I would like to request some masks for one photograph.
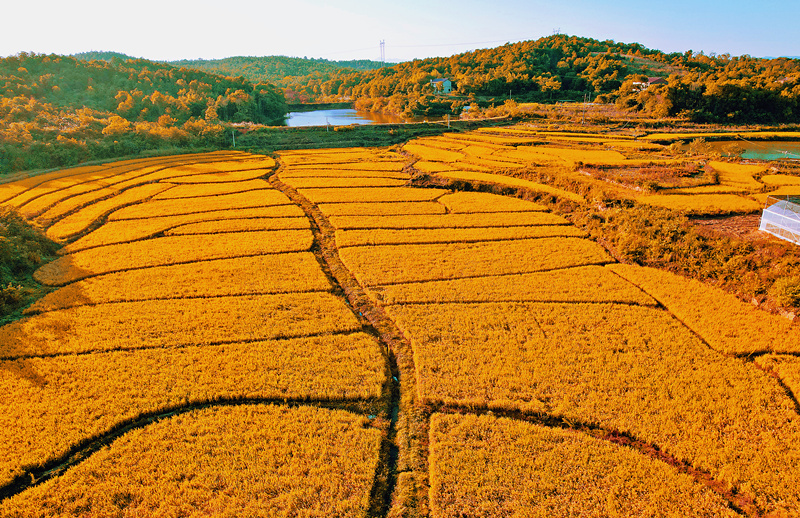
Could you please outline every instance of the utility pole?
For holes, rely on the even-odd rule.
[[[233,145],[234,149],[236,147],[235,140],[235,130],[232,130],[232,135]]]

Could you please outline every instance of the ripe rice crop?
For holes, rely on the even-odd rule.
[[[468,157],[458,163],[460,168],[467,169],[489,170],[506,169],[518,169],[526,167],[526,165],[522,163],[509,161],[497,160],[486,158]]]
[[[56,190],[39,196],[26,203],[18,208],[19,214],[28,219],[32,219],[40,215],[65,198],[71,196],[76,196],[97,190],[97,185],[92,182],[70,185],[68,188]]]
[[[382,202],[360,203],[322,203],[318,205],[321,212],[329,217],[356,216],[385,216],[408,215],[429,215],[444,214],[446,210],[445,206],[439,203],[428,201],[421,202]]]
[[[430,469],[432,518],[458,518],[479,511],[483,517],[523,516],[572,517],[616,516],[645,517],[664,514],[666,509],[671,516],[714,517],[739,515],[727,506],[727,502],[688,475],[679,473],[668,464],[649,458],[630,449],[571,430],[555,429],[511,419],[488,416],[434,414],[430,430]]]
[[[752,197],[756,199],[759,205],[759,209],[763,207],[766,203],[768,198],[771,196],[779,196],[786,195],[797,196],[800,192],[800,188],[795,185],[787,185],[772,189],[765,193],[753,194]]]
[[[216,172],[172,177],[168,179],[172,182],[179,184],[196,184],[217,183],[240,182],[259,179],[270,173],[275,165],[273,161],[271,164],[265,164],[262,168],[238,171]]]
[[[511,158],[529,161],[543,160],[548,161],[559,160],[572,165],[577,164],[578,162],[589,165],[596,165],[600,166],[604,165],[617,166],[625,165],[627,161],[624,155],[615,150],[581,149],[557,148],[541,146],[520,146],[514,150],[503,153],[503,155]]]
[[[109,221],[94,231],[60,249],[58,253],[65,254],[99,246],[129,242],[152,237],[160,233],[182,225],[206,221],[221,221],[230,219],[253,218],[293,218],[306,217],[301,209],[294,205],[275,206],[222,210],[170,216],[124,220]]]
[[[777,374],[783,382],[795,397],[800,393],[800,357],[796,356],[772,354],[757,356],[754,360],[756,364]]]
[[[118,193],[125,188],[138,186],[148,182],[149,177],[153,174],[158,174],[158,167],[139,169],[123,174],[116,175],[109,179],[76,183],[46,193],[33,199],[21,207],[22,213],[27,217],[41,217],[42,223],[48,223],[59,219],[76,210]]]
[[[414,168],[419,171],[425,173],[439,173],[445,171],[451,171],[461,167],[459,164],[457,167],[456,163],[447,163],[428,161],[421,160],[414,163]]]
[[[91,181],[78,178],[70,178],[70,183],[56,190],[42,195],[28,203],[25,208],[26,213],[42,217],[45,223],[59,219],[68,213],[126,189],[157,181],[168,180],[194,174],[198,170],[208,170],[213,171],[214,165],[221,163],[212,161],[199,164],[191,164],[191,169],[187,169],[186,159],[174,158],[172,161],[144,167],[139,164],[130,165],[122,168],[109,168],[115,172],[106,174],[102,177]],[[170,164],[178,164],[177,167],[169,167]]]
[[[707,164],[719,172],[720,183],[724,185],[732,185],[758,191],[762,188],[762,184],[753,178],[754,174],[762,173],[769,168],[765,165],[751,165],[726,162],[711,161]]]
[[[789,139],[793,140],[800,139],[800,132],[740,132],[736,133],[732,132],[719,132],[713,133],[709,132],[707,133],[655,133],[641,137],[642,139],[671,141],[680,140],[687,140],[701,138],[713,138],[723,140],[737,140],[741,138],[752,140],[756,139],[760,140],[783,139]]]
[[[732,194],[657,194],[636,197],[637,202],[692,214],[715,214],[738,213],[749,213],[757,211],[762,208],[760,203],[749,198]]]
[[[26,313],[57,310],[82,305],[93,305],[103,303],[194,297],[207,297],[254,294],[264,294],[330,290],[331,286],[311,252],[299,252],[215,260],[124,271],[93,277],[72,283],[46,295],[31,306]]]
[[[608,304],[479,303],[473,304],[393,305],[386,310],[413,344],[420,402],[442,402],[481,408],[507,408],[539,412],[626,433],[710,473],[718,481],[732,485],[753,496],[758,507],[767,513],[800,508],[800,418],[792,401],[777,381],[751,364],[713,352],[666,311],[642,307]]]
[[[725,194],[746,193],[748,189],[741,187],[737,187],[730,185],[715,185],[703,185],[691,187],[663,189],[659,192],[673,194]]]
[[[559,225],[555,226],[519,226],[497,227],[413,229],[379,229],[357,230],[337,230],[336,235],[336,242],[338,247],[420,243],[459,243],[521,239],[552,237],[586,237],[585,233],[576,227],[569,225]]]
[[[286,230],[219,234],[211,236],[205,235],[170,236],[138,242],[117,244],[87,249],[63,256],[39,268],[33,275],[38,282],[48,285],[58,286],[96,275],[132,269],[223,258],[274,253],[305,251],[311,247],[313,236],[310,230]]]
[[[315,178],[319,177],[332,178],[383,178],[410,179],[410,175],[404,173],[400,171],[358,170],[354,170],[340,169],[332,166],[327,168],[309,169],[285,168],[280,171],[279,177],[283,179],[288,178]]]
[[[128,189],[113,196],[84,207],[62,218],[47,229],[47,236],[54,241],[62,241],[72,238],[86,231],[104,217],[115,210],[147,199],[170,188],[170,184],[155,183],[157,184],[148,184]]]
[[[450,163],[457,162],[463,159],[464,155],[456,151],[448,150],[423,144],[418,140],[416,140],[403,146],[404,150],[424,160],[437,162]]]
[[[661,151],[665,149],[663,145],[629,140],[616,140],[617,136],[614,140],[608,140],[604,142],[604,145],[614,148],[621,148],[626,150],[631,149],[641,151]]]
[[[180,175],[210,175],[220,173],[269,169],[273,168],[276,164],[274,160],[270,157],[258,155],[245,154],[241,158],[201,163],[176,165],[173,169]]]
[[[305,150],[296,153],[282,151],[279,153],[282,161],[289,166],[317,164],[347,163],[352,164],[362,162],[402,162],[406,159],[401,155],[390,151],[383,151],[362,148],[347,151],[332,149],[310,150]]]
[[[513,275],[500,275],[450,280],[407,283],[373,287],[369,291],[371,297],[383,304],[490,302],[612,302],[653,306],[658,303],[643,291],[601,266],[584,266],[543,272]]]
[[[19,357],[128,349],[174,347],[251,341],[360,330],[360,325],[346,305],[339,299],[329,293],[316,292],[188,299],[153,300],[141,302],[126,302],[69,308],[31,316],[0,328],[0,358],[8,359]]]
[[[796,186],[800,185],[800,176],[796,176],[784,174],[771,174],[760,177],[760,181],[766,185],[771,186]]]
[[[324,177],[296,177],[292,178],[287,178],[282,181],[296,189],[307,188],[341,188],[364,187],[396,187],[406,185],[407,179],[389,178],[351,177],[338,178]]]
[[[602,247],[589,240],[569,237],[548,238],[470,243],[416,244],[349,247],[340,250],[340,257],[362,285],[370,286],[395,283],[450,279],[486,275],[525,273],[576,266],[607,263],[612,260]]]
[[[205,161],[219,160],[230,154],[226,152],[213,152],[204,154],[195,154],[130,160],[110,163],[102,165],[71,168],[33,176],[5,184],[0,187],[0,193],[7,193],[0,196],[2,203],[14,207],[18,207],[39,196],[61,189],[68,188],[77,184],[110,178],[116,175],[147,168],[159,169],[174,164],[200,160]]]
[[[469,171],[450,171],[439,173],[439,176],[456,179],[476,181],[521,187],[535,191],[542,192],[574,201],[580,203],[586,202],[581,195],[545,184],[538,183],[528,180],[497,174],[485,173]]]
[[[328,169],[346,171],[371,171],[395,172],[397,173],[402,172],[405,167],[405,162],[393,161],[365,161],[359,162],[316,163],[296,165],[290,166],[295,173],[300,174],[305,170],[311,170]]]
[[[0,363],[0,424],[2,428],[0,446],[0,485],[4,485],[27,467],[41,465],[62,455],[72,447],[91,437],[105,432],[122,422],[169,408],[224,399],[255,398],[281,398],[323,400],[380,400],[387,375],[379,344],[365,333],[211,346],[123,351],[7,361]]]
[[[34,201],[39,205],[38,198],[46,195],[52,200],[60,201],[70,195],[73,189],[80,189],[76,192],[83,192],[119,182],[116,178],[142,175],[167,167],[170,161],[165,161],[162,165],[146,160],[133,160],[85,168],[77,168],[38,175],[16,182],[5,184],[11,186],[17,185],[20,187],[11,189],[18,194],[4,203],[9,206],[20,207]]]
[[[62,476],[25,492],[2,504],[0,511],[4,516],[29,515],[33,509],[38,515],[51,517],[132,515],[189,516],[201,512],[222,516],[322,516],[339,518],[368,515],[371,492],[379,463],[382,435],[380,430],[368,426],[366,418],[343,411],[306,407],[288,407],[264,405],[242,405],[206,408],[175,416],[126,434]]]
[[[495,135],[485,134],[474,132],[468,133],[456,133],[448,134],[449,138],[466,143],[485,143],[499,145],[508,145],[508,146],[529,144],[532,140],[531,138],[519,137],[514,137]]]
[[[661,303],[687,326],[699,335],[714,349],[729,354],[749,354],[761,352],[800,352],[800,330],[787,319],[763,311],[718,288],[665,271],[652,268],[619,264],[607,265],[613,271],[641,288]]]
[[[502,227],[548,225],[567,225],[568,221],[562,217],[551,213],[543,212],[499,212],[497,213],[460,214],[373,215],[330,216],[330,222],[336,229],[373,229],[377,228],[392,229],[453,228]]]
[[[121,209],[111,214],[109,220],[114,220],[146,218],[222,210],[272,206],[273,205],[288,205],[292,203],[284,194],[277,190],[270,188],[245,192],[214,196],[205,196],[196,198],[168,200],[154,200]]]
[[[212,183],[192,184],[184,184],[173,186],[170,190],[160,193],[152,198],[156,200],[165,199],[193,198],[198,197],[237,193],[260,189],[271,188],[269,183],[260,179],[253,179],[244,181]]]
[[[425,189],[405,187],[366,187],[362,188],[356,187],[354,188],[332,188],[298,189],[299,193],[315,203],[349,203],[430,201],[450,192],[442,189]]]
[[[310,229],[310,221],[304,217],[297,217],[293,218],[248,218],[232,219],[209,221],[186,224],[165,231],[165,235],[212,234],[238,232],[273,230],[289,230]]]
[[[540,204],[516,198],[480,192],[459,191],[441,197],[437,201],[446,206],[450,213],[471,213],[504,212],[547,211],[547,207]]]
[[[17,201],[10,203],[15,197],[19,195],[49,182],[53,184],[70,185],[73,183],[69,178],[81,175],[95,173],[102,170],[103,166],[96,165],[94,166],[84,166],[60,170],[49,173],[30,176],[2,184],[0,184],[0,205],[19,206],[23,203]],[[66,179],[68,179],[62,183],[56,181]]]

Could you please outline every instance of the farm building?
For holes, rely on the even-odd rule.
[[[449,79],[443,78],[436,79],[432,79],[430,83],[436,93],[442,93],[446,94],[452,92],[452,83]]]
[[[796,244],[800,244],[800,196],[768,196],[763,212],[760,226],[760,230],[765,231],[783,239],[787,240]]]

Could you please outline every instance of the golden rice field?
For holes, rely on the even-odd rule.
[[[234,151],[132,160],[46,173],[0,185],[0,205],[15,209],[63,243],[59,258],[36,271],[35,278],[53,289],[0,331],[0,516],[266,516],[355,517],[790,516],[800,514],[800,373],[795,326],[700,283],[660,271],[620,264],[600,245],[542,204],[493,194],[410,186],[411,165],[436,162],[455,179],[514,185],[506,171],[543,164],[615,166],[659,159],[660,147],[619,136],[540,131],[522,126],[422,138],[395,149],[359,148],[283,151],[273,158]],[[764,170],[719,161],[720,186],[748,190],[763,178]],[[558,188],[546,194],[579,204],[584,198]]]
[[[482,128],[470,133],[456,133],[418,139],[407,144],[402,148],[415,159],[413,167],[421,173],[450,180],[517,188],[579,203],[587,203],[577,189],[564,189],[528,178],[530,171],[542,173],[547,177],[561,177],[575,183],[598,184],[636,202],[666,208],[691,215],[708,215],[753,213],[761,209],[768,194],[798,194],[794,186],[800,183],[795,176],[770,173],[768,164],[750,164],[710,157],[695,158],[676,155],[671,149],[656,142],[694,138],[698,135],[654,134],[638,138],[633,135],[550,131],[524,124],[503,128]],[[594,177],[597,171],[612,171],[622,177],[635,176],[639,170],[645,177],[654,167],[695,170],[695,178],[688,184],[653,181],[657,192],[637,184],[628,185],[601,177],[599,183]],[[756,133],[749,136],[758,139],[791,138],[795,133]]]

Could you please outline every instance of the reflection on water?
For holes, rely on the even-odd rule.
[[[321,126],[330,125],[335,126],[355,124],[365,125],[370,124],[395,123],[402,123],[406,121],[400,117],[378,113],[366,112],[358,112],[353,109],[329,109],[304,112],[290,112],[287,117],[286,125],[291,127],[314,126]]]
[[[711,152],[715,152],[728,157],[739,156],[746,159],[768,160],[789,159],[800,160],[800,142],[782,142],[778,141],[772,142],[755,142],[738,140],[740,141],[726,141],[706,142],[702,144],[703,148]],[[682,147],[688,149],[689,144]]]

